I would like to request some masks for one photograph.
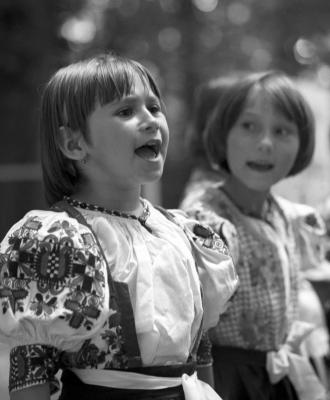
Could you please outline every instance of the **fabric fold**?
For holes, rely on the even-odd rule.
[[[185,396],[185,400],[222,400],[220,396],[214,391],[210,385],[198,379],[196,372],[191,375],[185,374],[180,377],[171,378],[169,377],[160,377],[130,372],[121,371],[72,369],[79,379],[86,384],[123,389],[148,390],[158,390],[182,385]]]
[[[288,376],[295,389],[300,400],[326,400],[327,397],[325,389],[321,383],[307,358],[299,354],[299,348],[303,340],[313,331],[314,327],[313,325],[302,321],[296,321],[292,326],[286,342],[277,352],[269,352],[267,355],[266,367],[271,383],[275,384],[281,380],[284,376]]]

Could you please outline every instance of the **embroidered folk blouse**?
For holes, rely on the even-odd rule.
[[[270,196],[267,208],[262,218],[255,218],[242,213],[222,189],[221,185],[210,181],[202,191],[190,191],[188,187],[181,206],[189,215],[210,226],[217,232],[221,231],[223,218],[228,219],[237,230],[232,232],[229,248],[237,262],[236,267],[240,282],[239,288],[233,297],[227,310],[222,316],[219,324],[208,332],[211,340],[215,345],[229,346],[266,351],[278,350],[280,345],[284,343],[293,322],[298,317],[298,292],[300,281],[299,269],[302,264],[315,265],[315,250],[310,233],[315,232],[314,237],[320,238],[319,232],[323,230],[322,223],[311,207],[293,203],[275,196]]]
[[[153,366],[185,363],[197,338],[202,318],[205,328],[215,326],[229,299],[237,287],[237,276],[226,247],[221,239],[210,231],[205,235],[205,229],[179,211],[172,211],[175,223],[146,201],[151,213],[146,221],[147,229],[136,220],[105,214],[98,211],[79,210],[93,231],[64,212],[32,210],[20,221],[14,225],[1,243],[0,280],[0,340],[13,348],[11,356],[10,389],[15,390],[51,381],[55,388],[54,374],[58,365],[75,368],[127,369],[126,356],[121,352],[122,328],[115,325],[115,312],[109,306],[110,292],[108,282],[109,271],[114,282],[126,282],[134,315],[135,328],[143,366]],[[202,302],[200,284],[202,284],[204,297]],[[102,253],[94,236],[102,247]]]

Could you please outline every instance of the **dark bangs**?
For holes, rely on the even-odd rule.
[[[308,120],[303,104],[304,102],[301,95],[290,80],[284,76],[279,75],[270,79],[270,75],[266,75],[255,88],[261,87],[269,97],[276,110],[284,116],[290,121],[300,125]]]
[[[155,82],[147,70],[140,64],[132,60],[119,58],[112,60],[110,64],[106,59],[103,63],[99,63],[96,78],[97,76],[96,91],[96,98],[102,106],[103,105],[115,100],[119,100],[132,92],[135,78],[139,77],[144,85],[144,87],[153,91],[156,96],[160,99],[160,92]]]

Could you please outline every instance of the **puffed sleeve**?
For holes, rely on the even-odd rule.
[[[325,255],[326,227],[323,220],[316,210],[311,207],[300,204],[295,206],[296,208],[296,216],[294,225],[301,255],[301,270],[307,278],[311,273],[311,277],[318,270],[322,269],[325,265]]]
[[[0,340],[12,347],[9,385],[10,391],[50,382],[52,391],[57,385],[54,376],[57,369],[57,361],[61,351],[69,350],[74,351],[79,349],[85,340],[93,336],[104,323],[109,312],[109,291],[107,283],[107,268],[98,246],[90,230],[63,212],[41,211],[31,211],[20,221],[11,228],[1,244],[0,251]]]
[[[237,231],[234,225],[228,220],[224,218],[219,215],[214,211],[204,206],[200,202],[196,202],[194,206],[190,208],[187,213],[190,217],[199,221],[200,223],[209,227],[221,237],[227,247],[235,265],[237,264],[239,257],[239,244]]]
[[[224,241],[208,226],[202,224],[198,221],[187,216],[184,212],[177,210],[171,210],[176,219],[183,227],[190,242],[198,270],[203,292],[204,324],[204,330],[214,326],[218,323],[220,315],[227,309],[228,303],[235,291],[238,285],[238,276],[235,269],[233,260]]]

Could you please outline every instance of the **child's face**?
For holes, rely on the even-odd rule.
[[[266,192],[276,183],[287,176],[295,161],[299,147],[299,137],[297,125],[289,120],[274,107],[267,94],[261,89],[254,89],[249,96],[246,105],[238,119],[228,134],[227,143],[227,160],[232,177],[239,183],[255,191]]]
[[[84,167],[84,173],[89,181],[98,182],[106,187],[127,190],[138,187],[139,185],[159,179],[162,174],[168,146],[169,134],[167,122],[161,108],[159,100],[150,88],[144,86],[140,79],[136,76],[132,91],[128,96],[96,108],[88,118],[89,135],[91,144],[87,145],[88,160]]]

